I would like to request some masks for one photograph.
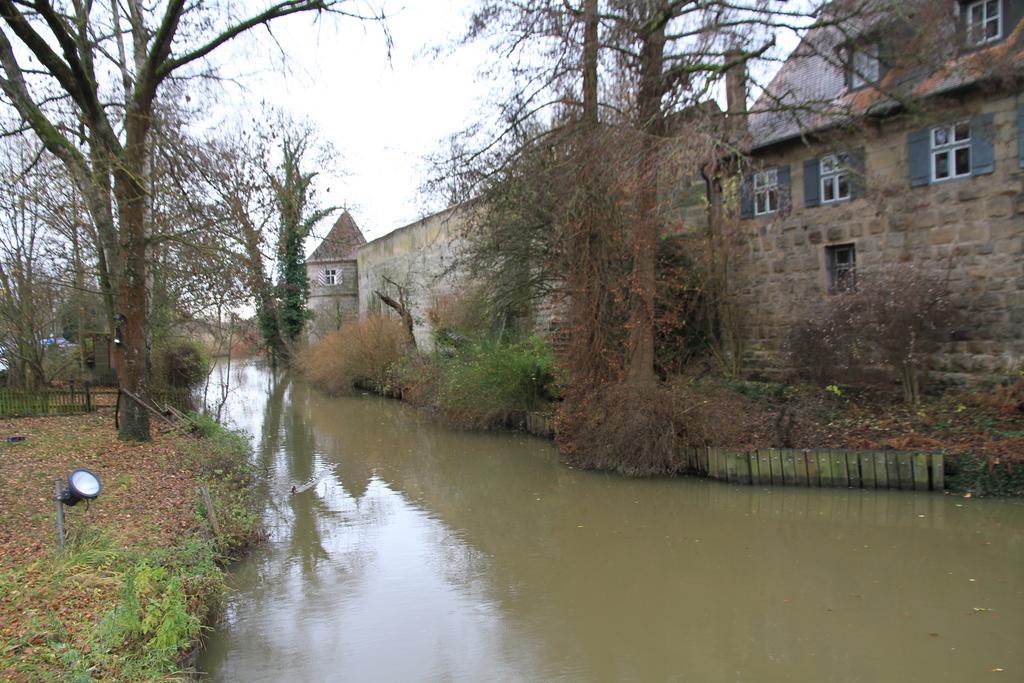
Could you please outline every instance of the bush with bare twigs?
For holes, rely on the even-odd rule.
[[[795,327],[788,344],[791,363],[801,375],[814,379],[868,381],[872,371],[895,375],[902,388],[906,403],[917,404],[921,398],[923,381],[929,369],[933,354],[943,342],[950,339],[957,322],[956,310],[950,299],[945,279],[940,275],[926,270],[917,263],[887,266],[884,270],[859,274],[855,289],[831,297],[825,314],[806,320]]]
[[[347,392],[356,387],[365,387],[381,393],[389,393],[397,389],[394,385],[396,368],[407,352],[407,334],[401,322],[396,319],[379,315],[371,315],[345,324],[337,331],[326,336],[299,354],[299,369],[314,385],[327,392],[334,394]]]
[[[720,446],[739,443],[746,432],[744,399],[727,391],[706,387],[699,388],[681,383],[615,383],[602,385],[598,391],[588,392],[575,388],[561,405],[557,417],[557,440],[566,463],[584,468],[613,471],[628,476],[643,476],[675,474],[685,471],[686,463],[681,450],[688,446]]]

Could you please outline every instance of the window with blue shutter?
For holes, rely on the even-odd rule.
[[[984,113],[967,120],[944,124],[913,132],[908,137],[908,154],[912,187],[961,178],[993,173],[995,164],[993,140],[994,134],[994,114]]]
[[[774,214],[782,210],[788,209],[790,205],[790,171],[788,165],[764,168],[746,176],[740,187],[740,217],[745,218]]]
[[[837,152],[804,161],[803,168],[803,180],[805,207],[812,208],[820,205],[831,204],[864,196],[866,189],[865,156],[863,147],[846,152]]]

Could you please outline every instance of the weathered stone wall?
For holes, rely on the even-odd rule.
[[[784,343],[794,324],[822,309],[830,296],[827,285],[826,246],[850,243],[855,244],[858,272],[865,273],[899,262],[912,262],[948,276],[950,292],[967,321],[937,357],[937,370],[951,380],[1000,375],[1024,363],[1024,173],[1018,158],[1018,108],[1024,101],[1020,96],[993,97],[974,96],[941,102],[941,114],[902,116],[875,123],[854,135],[809,147],[799,142],[774,148],[756,157],[763,165],[788,164],[792,175],[789,209],[774,215],[736,221],[731,227],[739,237],[731,277],[740,308],[749,367],[768,371],[785,365]],[[908,132],[928,126],[964,120],[983,111],[994,114],[994,173],[911,187],[908,160]],[[866,195],[851,201],[805,209],[802,161],[828,152],[859,147],[866,149]]]
[[[457,293],[463,278],[456,268],[456,257],[462,244],[461,235],[470,207],[459,205],[398,229],[361,247],[358,252],[359,294],[359,315],[375,312],[394,314],[388,307],[382,305],[374,291],[382,290],[393,298],[398,299],[396,288],[386,283],[385,278],[399,284],[405,291],[414,320],[414,333],[420,350],[430,350],[433,346],[432,332],[427,313],[438,300]]]
[[[346,321],[357,316],[359,311],[358,290],[358,269],[356,260],[341,260],[333,262],[310,262],[305,265],[310,285],[310,295],[308,306],[314,316],[308,327],[312,337],[317,338],[331,331],[336,330]],[[331,286],[319,285],[320,272],[328,268],[338,270],[341,278],[339,283]]]

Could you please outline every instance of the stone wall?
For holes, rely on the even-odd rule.
[[[308,303],[309,308],[314,315],[307,328],[313,338],[318,338],[331,331],[336,330],[346,321],[357,316],[359,312],[358,289],[358,269],[356,260],[341,260],[333,262],[308,262],[305,267],[310,284],[310,297]],[[337,285],[325,286],[319,284],[321,271],[328,268],[337,270],[342,278]]]
[[[800,142],[777,146],[756,156],[763,165],[788,164],[791,174],[791,195],[778,214],[735,221],[729,228],[738,236],[731,277],[740,308],[750,368],[768,371],[785,366],[784,343],[795,323],[822,310],[829,297],[827,282],[826,246],[854,243],[859,274],[900,262],[912,262],[948,277],[950,292],[966,321],[938,355],[936,369],[949,380],[1003,375],[1024,363],[1024,173],[1018,157],[1018,110],[1024,98],[974,95],[940,102],[941,114],[892,117],[869,125],[857,133],[822,144],[807,146]],[[994,172],[911,188],[909,170],[908,133],[926,126],[966,119],[983,112],[994,114]],[[805,209],[803,160],[831,151],[860,147],[865,149],[866,192],[862,198]]]
[[[405,291],[414,320],[414,333],[420,350],[430,350],[434,346],[428,312],[435,303],[458,292],[463,278],[456,268],[456,257],[462,244],[461,233],[471,208],[464,204],[432,215],[396,230],[361,247],[358,252],[359,294],[359,315],[378,312],[394,315],[393,311],[381,303],[374,291],[382,290],[393,298],[398,299],[396,287],[388,284],[386,279],[396,283]]]

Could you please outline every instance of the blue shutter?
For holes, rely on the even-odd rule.
[[[848,167],[850,171],[849,179],[850,187],[850,194],[851,200],[866,196],[867,186],[867,178],[864,148],[858,148],[848,152]]]
[[[1003,10],[1004,14],[1003,23],[1003,31],[1002,38],[1007,38],[1013,33],[1016,26],[1024,17],[1024,0],[1003,0]]]
[[[811,208],[820,205],[820,164],[818,158],[805,160],[803,166],[805,208]]]
[[[742,178],[740,185],[740,218],[752,218],[754,215],[754,200],[752,188],[753,182],[753,175],[747,175]]]
[[[779,210],[784,213],[788,212],[792,208],[791,193],[791,177],[789,164],[777,167],[777,176],[778,180],[780,205]]]
[[[926,128],[908,134],[908,161],[911,186],[916,187],[928,185],[931,177],[930,150],[930,129]]]
[[[994,131],[993,122],[994,116],[991,112],[973,117],[971,121],[971,155],[972,175],[992,174],[994,170],[994,160],[993,137]]]
[[[1018,145],[1019,163],[1021,168],[1024,168],[1024,104],[1018,109]]]

